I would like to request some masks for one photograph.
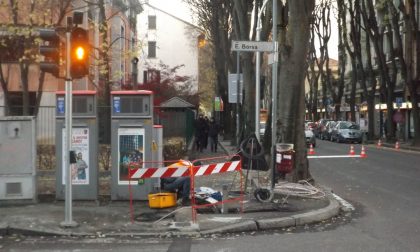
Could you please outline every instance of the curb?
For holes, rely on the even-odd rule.
[[[276,218],[259,220],[254,221],[250,221],[243,223],[231,225],[220,228],[205,231],[199,233],[203,234],[222,233],[234,232],[255,231],[263,230],[276,229],[295,226],[299,226],[313,223],[322,221],[338,215],[340,211],[340,205],[338,201],[332,197],[328,196],[330,203],[327,207],[306,213],[294,215],[289,217]],[[254,228],[254,222],[256,226]]]
[[[11,232],[17,232],[24,235],[60,236],[81,236],[118,237],[147,237],[145,238],[156,237],[167,238],[175,236],[198,237],[196,236],[227,233],[234,233],[258,231],[298,226],[322,221],[338,215],[340,210],[340,205],[338,201],[330,196],[328,196],[330,203],[327,207],[309,212],[295,215],[289,217],[275,218],[259,220],[251,220],[208,230],[193,232],[186,232],[168,231],[164,233],[144,232],[123,232],[119,233],[115,232],[103,233],[86,233],[50,231],[7,226],[7,224],[0,223],[0,235],[5,235]]]

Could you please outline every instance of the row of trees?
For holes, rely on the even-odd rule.
[[[278,119],[276,123],[279,134],[276,138],[281,141],[295,144],[296,154],[296,161],[293,180],[306,179],[310,177],[307,160],[303,127],[305,110],[304,95],[304,81],[306,69],[306,60],[310,31],[309,26],[315,4],[313,0],[296,0],[294,1],[278,1],[277,15],[279,19],[276,25],[279,29],[276,40],[279,41],[279,62],[278,77],[279,83],[278,94],[274,94],[279,97],[277,107]],[[206,36],[213,46],[214,58],[214,68],[216,72],[216,95],[221,96],[224,101],[228,101],[228,88],[227,77],[229,72],[237,72],[235,59],[230,51],[232,39],[237,40],[255,40],[257,15],[263,4],[263,0],[248,1],[236,0],[185,0],[197,15],[199,24],[206,32]],[[244,98],[240,116],[242,137],[254,132],[255,118],[255,87],[254,83],[255,77],[255,64],[252,53],[241,53],[240,57],[244,84]],[[262,17],[261,41],[268,41],[272,24],[272,2],[269,2]],[[234,111],[235,107],[231,104],[226,104],[223,124],[227,133],[234,134]],[[269,152],[271,144],[270,127],[272,106],[271,105],[264,142]],[[263,98],[271,101],[272,94],[268,92],[269,96]],[[266,83],[271,83],[270,78],[266,77]],[[267,90],[271,90],[271,85],[266,85]],[[268,72],[266,76],[271,76]]]
[[[309,69],[307,77],[310,84],[310,93],[307,105],[313,120],[319,120],[317,110],[319,97],[318,90],[318,79],[321,78],[322,104],[326,105],[326,99],[331,96],[335,109],[336,117],[339,118],[340,106],[343,95],[343,91],[349,76],[351,119],[355,118],[356,93],[359,89],[367,104],[369,121],[368,130],[368,138],[373,140],[375,125],[374,115],[375,103],[379,103],[387,103],[387,138],[396,138],[396,130],[392,118],[394,111],[393,104],[395,100],[396,87],[400,85],[411,101],[415,133],[414,140],[415,145],[420,145],[419,96],[418,92],[420,71],[419,64],[419,57],[420,43],[417,38],[418,34],[418,22],[415,9],[415,0],[404,1],[382,0],[378,1],[368,0],[322,0],[316,9],[312,24],[311,48],[308,60]],[[337,6],[335,10],[339,31],[339,78],[333,78],[329,66],[328,45],[331,33],[331,21],[332,15],[331,6]],[[315,43],[316,38],[320,46],[319,55],[316,54]],[[346,75],[346,64],[352,66],[349,70],[350,76]]]

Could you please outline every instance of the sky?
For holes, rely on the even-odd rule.
[[[149,4],[150,4],[181,19],[193,24],[194,24],[192,15],[188,5],[181,0],[148,0]]]
[[[149,0],[150,4],[156,7],[190,23],[195,24],[194,19],[188,5],[181,0]],[[330,58],[338,60],[338,28],[337,21],[333,13],[331,13],[331,37],[329,43],[329,54]],[[315,46],[319,49],[319,44]],[[334,0],[333,2],[334,6],[336,4]]]

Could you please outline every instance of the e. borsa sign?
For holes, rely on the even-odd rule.
[[[246,51],[257,52],[255,51],[264,52],[269,52],[274,51],[274,49],[273,42],[268,42],[244,41],[232,41],[232,45],[231,50],[234,51]]]

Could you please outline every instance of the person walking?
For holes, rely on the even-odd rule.
[[[220,130],[220,126],[216,123],[215,119],[212,117],[209,124],[209,135],[211,151],[213,152],[217,152],[218,140],[218,135]]]
[[[204,119],[204,134],[203,138],[204,142],[204,148],[207,149],[208,144],[209,130],[209,126],[210,122],[207,116],[205,116]]]

